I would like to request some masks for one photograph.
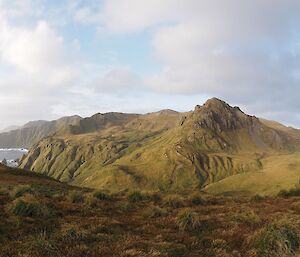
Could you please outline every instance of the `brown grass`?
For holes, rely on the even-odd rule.
[[[206,197],[192,201],[191,196],[200,196],[191,194],[183,195],[174,195],[166,197],[146,197],[139,201],[131,202],[127,195],[116,195],[106,200],[100,200],[106,198],[100,193],[97,198],[93,193],[81,192],[86,197],[84,202],[70,201],[70,195],[74,193],[74,188],[54,191],[52,186],[43,185],[39,187],[26,183],[33,190],[32,194],[26,194],[15,199],[8,194],[16,189],[14,184],[1,189],[4,193],[0,195],[0,257],[20,256],[41,257],[58,257],[62,256],[71,257],[83,256],[87,257],[152,256],[164,256],[168,257],[185,256],[206,257],[210,256],[223,257],[243,256],[248,257],[283,257],[296,256],[300,243],[299,198],[260,198],[256,200],[249,198],[242,198]],[[31,208],[25,215],[15,212],[14,207],[21,201]]]

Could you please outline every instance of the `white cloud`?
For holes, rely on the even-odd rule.
[[[36,79],[45,81],[45,77],[49,78],[45,82],[57,85],[67,81],[75,76],[76,72],[74,68],[68,63],[67,56],[65,53],[64,42],[63,38],[57,35],[55,31],[49,27],[48,23],[40,20],[34,29],[23,27],[15,27],[5,23],[2,24],[0,31],[0,55],[3,61],[13,66],[19,71],[23,72]]]
[[[118,94],[121,93],[123,94],[132,90],[138,90],[141,83],[139,76],[132,71],[129,67],[125,66],[116,66],[118,67],[114,67],[106,72],[101,76],[97,77],[93,80],[91,84],[92,86],[97,92],[102,93]]]

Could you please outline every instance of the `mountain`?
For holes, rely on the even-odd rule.
[[[21,126],[11,125],[13,126],[9,126],[1,130],[0,129],[0,133],[9,132],[13,130],[19,129],[20,127]]]
[[[29,154],[21,160],[20,167],[45,174],[59,180],[75,185],[116,190],[127,188],[135,188],[167,190],[178,190],[199,188],[205,190],[213,185],[241,174],[261,174],[267,166],[284,156],[294,156],[300,149],[300,131],[263,120],[246,114],[237,107],[232,107],[220,99],[214,98],[209,100],[202,106],[197,105],[193,111],[186,113],[180,113],[168,110],[143,115],[116,113],[97,114],[89,118],[82,119],[75,125],[64,126],[56,133],[43,139],[30,149]]]
[[[0,148],[28,148],[32,146],[36,143],[43,138],[52,134],[63,127],[70,124],[77,124],[82,118],[76,115],[76,116],[63,117],[57,120],[49,121],[44,121],[42,120],[29,122],[20,128],[6,132],[0,134]]]

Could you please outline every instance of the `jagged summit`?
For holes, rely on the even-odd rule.
[[[225,101],[215,97],[212,98],[207,100],[202,106],[200,105],[196,105],[195,110],[195,111],[200,109],[202,108],[214,110],[233,110],[240,111],[241,113],[245,113],[239,108],[241,107],[236,106],[232,106],[230,105],[226,102]],[[252,115],[247,115],[250,116]]]
[[[195,108],[191,118],[193,123],[195,123],[195,126],[201,127],[205,127],[211,130],[216,133],[221,133],[222,131],[231,130],[242,128],[250,127],[254,125],[258,125],[259,120],[254,116],[248,115],[241,111],[239,107],[233,107],[228,104],[224,101],[217,98],[213,98],[206,101],[202,106],[198,105]]]

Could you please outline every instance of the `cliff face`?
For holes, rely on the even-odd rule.
[[[216,98],[208,100],[203,106],[198,106],[190,113],[179,113],[169,110],[143,115],[137,115],[117,113],[100,114],[81,120],[78,124],[64,127],[57,133],[42,140],[31,149],[29,153],[21,162],[21,167],[30,170],[36,171],[72,184],[100,188],[118,189],[131,188],[156,189],[200,188],[235,174],[261,170],[263,166],[262,159],[270,155],[294,152],[299,150],[300,133],[296,131],[285,130],[260,121],[257,117],[246,115],[237,107],[232,107]]]

